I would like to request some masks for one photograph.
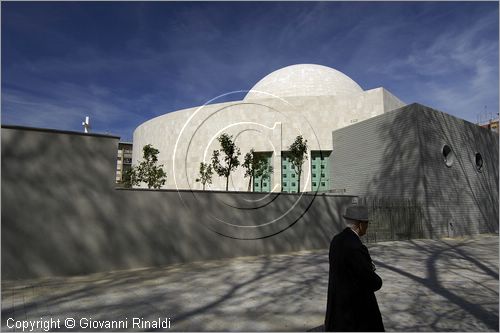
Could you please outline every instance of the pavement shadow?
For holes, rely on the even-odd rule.
[[[204,262],[174,265],[169,267],[109,273],[76,278],[55,279],[27,284],[14,292],[30,296],[23,302],[15,306],[2,303],[2,318],[32,318],[44,313],[57,314],[61,319],[68,316],[91,317],[95,320],[119,320],[125,317],[157,318],[159,314],[170,314],[177,331],[210,331],[225,326],[229,331],[252,330],[248,325],[250,317],[268,323],[273,321],[265,318],[274,316],[279,313],[284,313],[291,317],[299,312],[308,315],[315,311],[304,309],[303,300],[309,297],[319,299],[325,292],[321,286],[327,273],[326,269],[317,269],[325,264],[324,254],[303,255],[299,253],[294,255],[281,255],[239,258],[232,260]],[[286,323],[277,321],[273,330],[286,330]],[[269,330],[269,326],[259,327],[257,323],[253,330],[261,331]],[[241,265],[246,265],[247,269],[240,269]],[[210,326],[215,322],[219,326]]]
[[[328,272],[328,256],[326,250],[267,256],[247,257],[172,265],[167,267],[93,274],[79,277],[41,279],[17,282],[2,282],[2,318],[36,318],[49,315],[63,318],[72,316],[91,317],[95,320],[119,320],[125,317],[140,317],[150,320],[163,316],[170,317],[175,331],[323,331],[322,318],[325,310]],[[499,242],[497,237],[491,237],[486,242],[462,240],[439,241],[423,240],[370,244],[370,250],[380,273],[385,284],[377,296],[387,330],[404,331],[494,331],[498,330],[498,255],[490,249]]]
[[[459,320],[455,313],[457,308],[473,316],[476,321],[485,325],[489,330],[498,331],[499,327],[498,303],[495,312],[487,308],[493,304],[475,301],[479,288],[498,297],[498,289],[491,288],[482,283],[482,277],[492,280],[498,280],[498,272],[489,267],[465,249],[467,241],[462,241],[456,244],[449,244],[445,242],[433,243],[427,243],[423,241],[407,241],[420,256],[413,260],[423,260],[425,271],[421,272],[412,271],[401,266],[387,261],[373,260],[378,267],[390,271],[402,277],[408,278],[414,282],[413,286],[414,290],[419,290],[420,296],[414,298],[416,303],[423,302],[416,307],[414,315],[423,322],[428,322],[427,313],[421,310],[430,304],[424,304],[426,297],[421,296],[430,292],[440,296],[449,304],[450,311],[446,315],[443,311],[430,325],[431,330],[438,331],[442,330],[441,321],[453,316]],[[443,275],[450,274],[460,274],[461,281],[465,280],[471,284],[471,288],[462,288],[454,290],[449,287],[454,285],[448,276],[446,280]],[[392,256],[396,258],[400,255],[405,256],[396,249],[392,248]],[[418,326],[408,327],[409,330],[418,331],[422,329]],[[390,310],[397,312],[397,304]],[[461,273],[465,266],[468,271]],[[392,286],[385,286],[386,289]],[[469,274],[474,271],[474,275]]]

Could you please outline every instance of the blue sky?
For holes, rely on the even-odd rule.
[[[179,109],[198,106],[221,94],[237,90],[247,90],[268,73],[288,65],[303,63],[321,64],[341,71],[353,79],[364,89],[384,87],[407,103],[418,102],[473,122],[489,113],[496,117],[499,98],[499,64],[498,2],[146,2],[2,2],[1,22],[2,76],[2,124],[8,124],[81,131],[81,123],[86,115],[90,116],[94,132],[118,135],[125,141],[131,141],[134,128],[148,119]],[[241,99],[244,95],[234,95],[235,99]]]

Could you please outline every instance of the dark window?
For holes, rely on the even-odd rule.
[[[287,182],[285,182],[284,181],[283,186],[287,186]]]
[[[283,178],[287,178],[287,174],[283,174]]]
[[[291,186],[296,186],[296,184],[297,183],[293,182],[292,181]]]
[[[321,177],[325,177],[325,174],[323,173],[321,173]]]
[[[484,162],[483,163],[483,159],[480,153],[476,153],[475,158],[476,169],[480,172],[482,171]]]
[[[315,169],[316,169],[316,165],[313,165],[312,168]]]
[[[318,184],[316,182],[312,182],[312,186],[314,187]]]
[[[293,177],[291,178],[295,178],[295,174],[290,175]]]
[[[263,183],[263,187],[266,187],[267,185],[267,183]]]
[[[325,166],[323,165],[321,165],[321,169],[325,169]]]
[[[325,182],[321,182],[321,186],[325,186],[326,185]]]
[[[315,172],[314,174],[313,172],[312,177],[315,178],[316,176]]]

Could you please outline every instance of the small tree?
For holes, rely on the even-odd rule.
[[[256,167],[258,163],[258,159],[253,148],[252,148],[249,153],[245,154],[244,161],[242,165],[245,169],[245,173],[244,178],[249,177],[248,190],[249,191],[251,191],[251,185],[255,178],[254,177]]]
[[[217,139],[221,145],[222,150],[213,150],[212,163],[213,168],[218,175],[226,178],[226,191],[228,191],[228,187],[229,179],[231,172],[235,170],[240,164],[238,158],[241,154],[240,150],[233,141],[232,137],[225,133],[222,133]],[[225,155],[222,163],[220,160],[221,156],[221,151]]]
[[[213,175],[212,165],[208,164],[209,163],[200,162],[200,167],[199,172],[200,176],[201,177],[196,179],[196,182],[201,182],[203,186],[203,190],[205,190],[206,183],[207,184],[211,184],[212,182],[212,173]]]
[[[127,173],[127,182],[131,185],[138,185],[143,182],[147,184],[149,188],[153,188],[158,189],[165,184],[167,176],[163,169],[163,165],[157,165],[158,160],[157,155],[159,154],[159,150],[155,148],[150,144],[143,147],[143,161],[137,166],[132,167]]]
[[[127,188],[131,188],[135,181],[136,177],[136,173],[135,173],[133,168],[129,168],[131,169],[126,170],[123,175],[123,179],[122,181],[123,187]]]
[[[260,177],[260,188],[262,191],[263,185],[263,181],[267,179],[270,180],[271,176],[273,172],[273,167],[269,165],[269,163],[267,159],[261,156],[258,160],[255,170],[255,177],[258,178]]]
[[[293,169],[298,176],[298,193],[301,189],[300,182],[302,171],[302,166],[304,161],[307,160],[307,140],[304,140],[302,136],[298,135],[292,144],[289,148],[289,154],[290,152],[289,158]]]

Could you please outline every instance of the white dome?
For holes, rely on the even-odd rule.
[[[268,98],[275,96],[281,97],[300,96],[332,96],[347,95],[364,91],[356,82],[343,73],[332,68],[320,65],[310,64],[299,64],[285,67],[270,73],[254,85],[250,92],[245,96],[244,100]]]

